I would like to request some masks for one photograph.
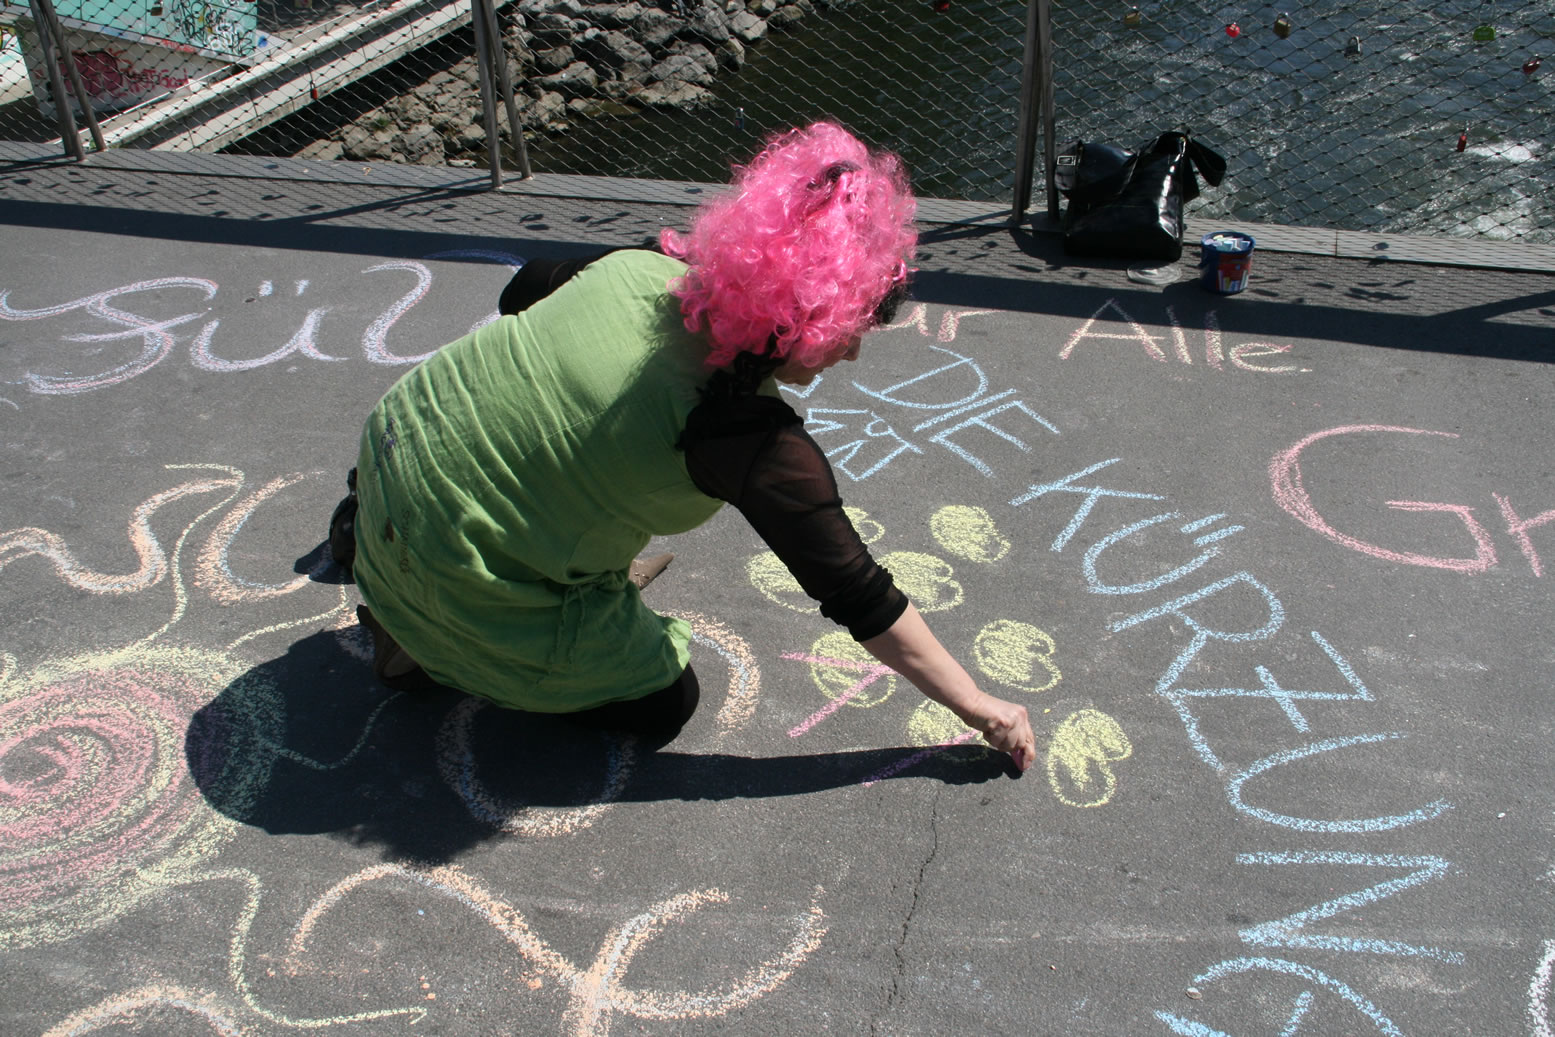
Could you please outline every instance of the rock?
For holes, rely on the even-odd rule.
[[[652,50],[662,52],[687,26],[685,21],[657,8],[645,8],[632,29],[640,41]]]
[[[709,104],[715,98],[711,90],[697,84],[679,81],[665,81],[647,87],[632,96],[632,100],[647,107],[689,110]]]
[[[703,4],[693,13],[689,23],[690,29],[695,35],[712,44],[720,44],[730,37],[729,16],[710,0],[704,0]]]
[[[717,59],[707,45],[699,42],[685,41],[680,41],[671,47],[670,56],[689,58],[709,73],[717,72]]]
[[[777,0],[747,0],[746,7],[747,11],[764,19],[770,16],[778,7]]]
[[[373,130],[359,124],[352,124],[343,132],[341,140],[343,158],[354,161],[378,161],[390,159],[393,154],[394,133],[384,130]]]
[[[427,165],[441,163],[444,157],[444,136],[430,125],[424,122],[417,124],[399,136],[394,142],[397,150],[409,163]]]
[[[530,29],[536,38],[549,42],[566,40],[585,27],[585,23],[580,19],[575,19],[559,13],[547,13],[537,17],[530,22]]]
[[[730,19],[730,28],[733,36],[745,41],[753,43],[763,39],[766,35],[768,23],[765,19],[750,11],[741,11],[733,15]]]
[[[532,50],[526,41],[516,36],[511,35],[503,38],[503,49],[510,63],[520,65],[532,60]]]
[[[804,11],[795,4],[788,4],[777,9],[767,20],[768,27],[775,30],[787,28],[803,20],[805,16]]]
[[[619,70],[631,64],[641,65],[645,68],[652,64],[652,56],[647,47],[620,31],[601,32],[579,48],[584,57],[597,68]]]
[[[558,73],[540,78],[537,83],[545,90],[556,92],[566,98],[591,95],[597,91],[599,80],[599,74],[585,62],[575,61]]]
[[[732,37],[720,46],[715,54],[719,67],[732,72],[737,71],[744,65],[746,49],[740,39]]]
[[[345,158],[344,147],[340,141],[326,138],[314,141],[296,154],[296,158],[326,161],[339,160]]]
[[[458,151],[470,151],[486,149],[486,133],[483,125],[479,120],[468,124],[450,139]]]
[[[562,45],[533,51],[533,66],[544,75],[548,75],[560,72],[576,60],[576,53],[570,45]]]
[[[641,4],[634,2],[620,4],[599,4],[583,6],[581,16],[592,23],[606,29],[626,29],[632,27],[642,15],[643,9]]]
[[[413,93],[393,99],[385,106],[402,126],[412,126],[426,123],[432,114],[430,106]]]
[[[692,44],[681,52],[672,54],[652,67],[646,77],[650,83],[673,81],[711,86],[717,65],[710,51],[703,44]]]
[[[582,17],[583,5],[577,0],[521,0],[518,6],[518,13],[524,16],[528,23],[532,24],[535,19],[554,13],[570,18]]]
[[[533,100],[525,110],[524,118],[526,126],[548,126],[560,120],[564,114],[566,100],[559,92],[549,91],[542,94],[540,98]]]

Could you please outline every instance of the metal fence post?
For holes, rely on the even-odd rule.
[[[69,48],[63,28],[51,0],[32,0],[35,17],[40,10],[47,22],[49,33],[57,43],[59,64],[63,67],[81,109],[95,148],[99,152],[106,150],[106,144],[88,94]],[[51,76],[57,73],[57,68],[51,62]],[[72,134],[76,130],[72,122]],[[79,160],[85,155],[77,155]]]
[[[1043,138],[1043,162],[1045,174],[1047,213],[1055,221],[1059,216],[1057,187],[1054,178],[1056,154],[1050,0],[1029,0],[1023,61],[1015,171],[1015,189],[1010,222],[1018,224],[1030,205],[1034,176],[1036,138],[1040,130]]]
[[[475,41],[484,129],[487,137],[491,187],[494,191],[502,186],[501,145],[497,127],[495,100],[495,86],[492,79],[491,45],[482,0],[470,0]]]
[[[491,49],[491,60],[497,72],[497,85],[500,89],[519,164],[520,179],[533,177],[523,133],[522,121],[516,105],[506,52],[491,0],[476,0],[484,12],[488,42]]]
[[[67,156],[83,161],[85,157],[65,88],[48,23],[39,13],[34,0],[34,23],[38,31],[42,53],[56,107],[56,118],[58,127]]]

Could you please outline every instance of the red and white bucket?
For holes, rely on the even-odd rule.
[[[1237,231],[1216,231],[1204,235],[1201,240],[1202,253],[1199,265],[1202,285],[1207,290],[1221,294],[1235,294],[1244,290],[1248,281],[1255,241],[1252,236]]]

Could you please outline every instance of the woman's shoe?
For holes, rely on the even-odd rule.
[[[673,553],[665,553],[651,557],[634,560],[629,569],[629,580],[640,590],[644,589],[660,574],[665,570],[675,557]]]

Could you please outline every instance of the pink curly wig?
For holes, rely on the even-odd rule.
[[[868,328],[877,305],[905,281],[917,238],[913,225],[916,206],[902,162],[893,154],[873,151],[837,124],[822,122],[774,136],[750,164],[736,170],[732,190],[703,205],[688,235],[665,229],[659,239],[664,252],[687,262],[691,270],[671,284],[688,330],[705,331],[710,344],[709,367],[725,367],[742,351],[762,353],[775,341],[775,357],[813,367],[822,365],[842,344]]]

